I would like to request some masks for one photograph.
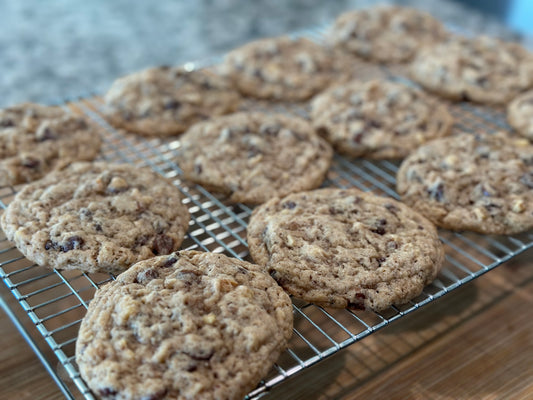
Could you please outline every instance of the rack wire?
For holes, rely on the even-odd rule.
[[[282,382],[412,312],[476,278],[525,251],[533,246],[533,233],[528,233],[512,236],[491,236],[442,230],[438,232],[445,246],[446,256],[445,264],[435,281],[424,289],[421,295],[402,306],[394,306],[383,312],[328,309],[293,299],[294,315],[294,334],[287,349],[280,357],[275,366],[248,398],[258,398]],[[79,374],[75,361],[74,351],[79,325],[96,290],[102,285],[113,280],[114,276],[106,274],[53,270],[38,266],[25,259],[0,231],[0,276],[47,344],[52,350],[68,376],[63,376],[52,368],[47,368],[68,398],[95,398]],[[100,158],[108,161],[129,163],[136,166],[148,166],[171,180],[182,192],[191,214],[190,226],[182,248],[218,252],[242,259],[250,259],[245,238],[247,222],[253,209],[241,204],[229,204],[223,198],[204,189],[181,180],[181,171],[175,160],[176,151],[180,146],[179,138],[161,139],[148,139],[114,129],[101,117],[102,99],[95,96],[66,102],[62,105],[74,113],[82,113],[102,127],[104,142]],[[398,163],[387,161],[373,161],[348,158],[336,155],[323,186],[353,187],[396,198],[395,179]],[[448,105],[456,120],[454,131],[461,132],[509,130],[502,110],[461,103]],[[362,62],[357,67],[361,76],[401,80],[407,79],[396,71]],[[9,204],[20,187],[0,187],[0,214]],[[306,113],[305,107],[283,105],[275,109],[302,114]],[[251,101],[244,108],[269,109],[269,105]],[[320,31],[308,31],[307,36],[316,39],[320,37]],[[74,383],[78,393],[71,391],[65,383]],[[42,357],[39,349],[34,345],[34,350]]]

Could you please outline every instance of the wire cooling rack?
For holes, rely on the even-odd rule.
[[[272,370],[248,397],[256,398],[268,393],[269,389],[396,320],[487,272],[533,246],[533,233],[510,236],[491,236],[440,230],[440,237],[445,246],[446,256],[445,265],[435,281],[424,289],[419,297],[400,307],[391,307],[384,312],[358,311],[323,308],[294,299],[294,334],[287,349],[281,356]],[[93,399],[93,395],[79,374],[74,357],[75,344],[80,323],[97,288],[115,278],[109,275],[53,270],[36,266],[22,256],[0,231],[0,276],[6,285],[56,356],[66,374],[55,369],[10,310],[6,310],[67,397]],[[242,204],[231,204],[201,187],[180,181],[181,171],[174,161],[176,152],[180,145],[179,139],[147,139],[113,129],[101,118],[102,102],[98,96],[63,103],[64,107],[75,113],[84,114],[102,126],[104,144],[100,158],[108,161],[129,163],[135,166],[148,166],[171,180],[183,193],[191,215],[189,230],[182,248],[218,252],[242,259],[249,259],[246,241],[246,227],[252,209]],[[323,186],[354,187],[397,198],[394,188],[398,163],[387,161],[371,161],[346,158],[336,155]],[[448,105],[456,120],[454,131],[461,132],[509,130],[502,111],[465,103]],[[396,71],[361,62],[356,66],[359,75],[367,78],[380,76],[387,79],[406,80]],[[249,101],[243,108],[267,109],[306,115],[306,107],[282,105],[272,107],[265,103]],[[0,187],[0,214],[11,202],[19,187]],[[321,32],[308,32],[308,37],[317,38]],[[196,68],[195,64],[188,64],[188,68]]]

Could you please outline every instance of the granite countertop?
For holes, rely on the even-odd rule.
[[[376,2],[360,0],[295,0],[291,1],[277,0],[246,1],[242,0],[219,0],[133,2],[126,0],[58,0],[47,2],[36,0],[0,0],[3,17],[0,29],[0,108],[23,101],[55,102],[92,92],[102,93],[119,76],[154,65],[171,65],[221,54],[252,39],[277,35],[330,22],[342,11],[368,6]],[[509,38],[510,33],[498,23],[448,0],[412,0],[395,2],[429,11],[452,27]]]

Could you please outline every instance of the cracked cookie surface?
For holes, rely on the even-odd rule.
[[[311,104],[311,112],[312,122],[316,130],[332,144],[337,151],[356,157],[360,156],[377,159],[390,158],[403,158],[423,142],[450,134],[453,119],[446,107],[419,90],[399,83],[381,80],[373,80],[366,82],[353,81],[348,84],[331,89],[315,97]]]
[[[421,50],[411,65],[410,74],[412,78],[426,89],[448,98],[490,104],[500,104],[508,102],[519,93],[533,86],[533,55],[519,45],[484,36],[471,39],[457,37],[451,38],[447,41]]]
[[[194,126],[181,138],[181,145],[177,152],[177,162],[187,179],[199,183],[212,190],[228,195],[230,201],[254,204],[259,204],[274,196],[282,196],[289,193],[314,188],[321,184],[329,168],[333,152],[328,143],[317,135],[310,124],[301,118],[282,115],[253,112],[245,112],[217,118]]]
[[[342,80],[348,73],[350,64],[346,56],[329,49],[303,38],[293,39],[286,37],[277,37],[258,40],[245,45],[230,52],[226,57],[222,66],[223,73],[231,78],[238,89],[245,95],[263,99],[294,101],[302,101],[323,90],[337,80]]]
[[[97,127],[82,117],[74,115],[58,107],[47,106],[31,103],[25,103],[0,110],[0,187],[33,181],[41,178],[47,173],[76,161],[86,161],[94,159],[98,155],[101,144],[101,139]]]
[[[511,138],[503,134],[465,134],[443,139],[439,139],[422,146],[405,159],[397,173],[397,190],[404,202],[420,212],[437,225],[452,230],[469,230],[489,234],[513,234],[533,228],[533,148],[526,139]]]
[[[76,347],[76,359],[82,376],[93,391],[103,399],[242,399],[267,373],[286,346],[292,332],[293,316],[290,298],[263,269],[256,265],[219,254],[190,251],[181,251],[176,253],[140,262],[97,291],[81,324]]]
[[[395,6],[379,6],[371,8],[347,12],[338,17],[328,36],[328,42],[334,46],[362,57],[373,61],[387,63],[401,63],[411,60],[420,47],[438,42],[446,38],[447,34],[442,24],[430,15],[424,12],[411,8]]]
[[[393,304],[402,304],[419,295],[425,285],[433,281],[442,265],[444,257],[443,249],[435,228],[429,221],[403,204],[389,198],[381,197],[352,188],[348,189],[329,188],[292,194],[283,198],[275,198],[255,209],[248,226],[247,237],[251,254],[255,262],[266,267],[282,287],[297,298],[325,306],[344,308],[383,310]]]
[[[39,265],[62,269],[77,269],[90,272],[101,271],[119,273],[138,261],[158,255],[167,254],[178,249],[188,228],[189,214],[187,207],[183,205],[180,191],[168,181],[148,168],[137,168],[131,165],[101,163],[75,163],[66,168],[53,172],[41,180],[27,185],[18,193],[2,215],[1,225],[6,235],[28,259]]]
[[[115,81],[104,97],[105,105],[105,116],[112,125],[133,132],[147,136],[167,136],[180,134],[193,124],[214,116],[226,114],[235,111],[241,102],[241,97],[225,78],[204,69],[190,71],[177,67],[155,67],[123,77]]]

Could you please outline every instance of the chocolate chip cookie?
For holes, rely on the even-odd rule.
[[[0,110],[0,187],[29,182],[39,179],[52,170],[62,167],[76,161],[93,160],[100,151],[101,141],[97,126],[83,118],[72,114],[58,107],[47,106],[31,103],[26,103]]]
[[[311,112],[312,122],[317,132],[323,136],[341,153],[357,157],[365,157],[377,159],[390,158],[403,158],[421,144],[431,139],[448,135],[451,130],[453,119],[446,107],[428,96],[420,90],[397,83],[381,80],[373,80],[366,82],[354,81],[327,91],[315,97],[311,104]]]
[[[224,78],[204,69],[190,71],[176,67],[156,67],[126,76],[115,81],[105,96],[105,116],[112,125],[133,132],[147,136],[167,136],[180,134],[193,124],[211,117],[232,112],[239,106],[241,98],[237,91]]]
[[[533,86],[533,55],[518,44],[504,42],[497,39],[482,36],[471,39],[456,37],[437,45],[421,50],[413,62],[410,73],[413,79],[429,90],[442,96],[457,100],[472,101],[480,103],[495,104],[506,103],[519,93]]]
[[[513,234],[530,229],[533,225],[533,148],[526,139],[512,139],[503,134],[462,134],[455,137],[435,140],[421,147],[404,160],[397,174],[397,190],[404,202],[420,212],[437,225],[452,230],[469,230],[489,234]]]
[[[347,12],[337,18],[328,37],[328,42],[345,51],[353,53],[363,58],[382,63],[401,63],[410,61],[419,49],[425,45],[433,44],[446,38],[447,34],[442,24],[437,20],[428,14],[411,8],[387,5]]]
[[[227,55],[222,66],[223,73],[231,78],[238,89],[244,94],[255,98],[292,101],[299,101],[307,99],[346,75],[349,68],[349,63],[345,56],[303,38],[293,39],[286,37],[278,37],[254,41],[234,50]]]
[[[533,139],[533,90],[520,95],[509,104],[507,110],[507,120],[512,127],[522,135],[530,139]]]
[[[292,332],[293,317],[291,301],[275,281],[258,266],[219,254],[182,251],[173,254],[154,258],[140,262],[97,291],[81,324],[76,347],[76,359],[82,376],[95,394],[104,399],[242,399],[267,373],[286,346]]]
[[[244,112],[218,118],[193,126],[181,139],[181,145],[178,149],[177,162],[186,178],[210,189],[228,195],[230,201],[257,204],[261,203],[272,197],[317,187],[321,184],[330,165],[333,151],[327,142],[314,133],[312,126],[301,118],[282,115],[253,112],[247,113]]]
[[[157,255],[168,254],[178,249],[188,227],[189,215],[187,207],[183,205],[180,191],[168,181],[148,168],[137,168],[131,165],[101,163],[75,163],[65,168],[51,173],[41,180],[29,184],[22,189],[8,206],[1,218],[1,225],[6,235],[28,259],[39,265],[62,269],[77,269],[90,272],[102,271],[114,273],[120,273],[136,262]]]
[[[383,310],[393,304],[402,304],[419,295],[425,285],[434,280],[443,262],[444,257],[443,248],[434,226],[426,219],[403,204],[389,198],[381,197],[354,189],[329,188],[293,194],[282,198],[275,198],[255,209],[249,222],[247,236],[250,252],[255,262],[266,267],[281,286],[294,296],[320,305],[343,308]]]

